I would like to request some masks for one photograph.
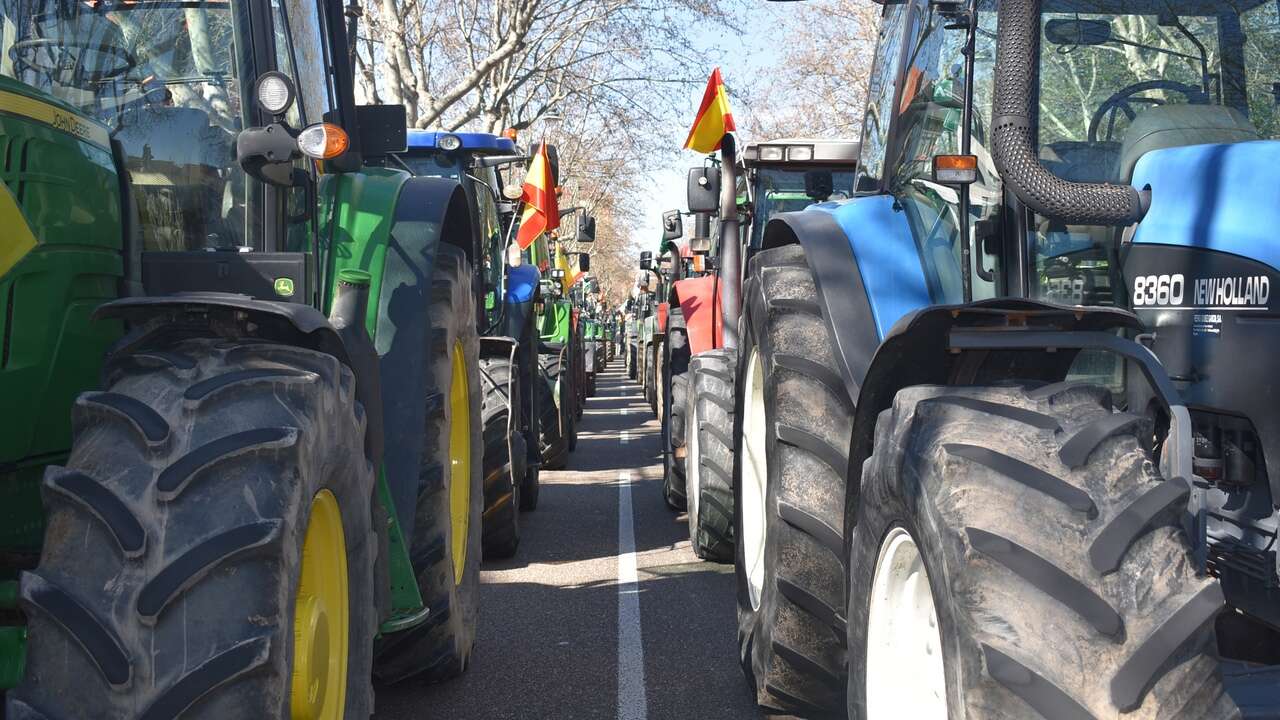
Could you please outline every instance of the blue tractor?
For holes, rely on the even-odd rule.
[[[483,257],[475,266],[477,301],[485,310],[480,339],[481,414],[484,443],[484,476],[483,549],[487,559],[514,556],[520,541],[520,512],[536,508],[541,460],[539,449],[538,339],[533,308],[539,291],[540,273],[532,264],[509,264],[507,251],[515,207],[503,194],[501,168],[527,159],[509,138],[483,133],[451,133],[409,130],[407,151],[400,160],[415,175],[445,177],[458,181],[466,192]]]
[[[726,262],[726,296],[741,292],[741,318],[724,315],[739,357],[734,436],[738,598],[741,663],[761,705],[796,715],[862,718],[1212,718],[1276,716],[1280,575],[1277,571],[1280,423],[1275,359],[1280,307],[1272,291],[1280,277],[1280,182],[1280,5],[1273,1],[1129,0],[901,0],[884,4],[853,197],[778,216],[739,265]],[[725,209],[732,184],[719,188]]]

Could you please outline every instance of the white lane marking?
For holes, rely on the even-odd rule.
[[[630,432],[623,430],[620,435],[620,444],[628,444],[630,440]]]
[[[638,579],[631,486],[631,475],[629,471],[620,471],[619,478],[618,571],[618,656],[617,667],[618,677],[617,720],[647,720],[647,709]]]
[[[623,407],[625,408],[620,408],[619,411],[620,416],[626,416],[628,412],[628,408]]]

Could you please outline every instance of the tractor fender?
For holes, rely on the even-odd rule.
[[[669,313],[670,303],[664,302],[658,304],[656,308],[656,317],[655,334],[665,334],[667,330],[667,324]]]
[[[691,354],[695,355],[702,352],[721,347],[723,343],[723,318],[720,307],[721,299],[721,289],[718,276],[709,274],[701,277],[676,281],[674,291],[675,301],[680,307],[684,320]]]
[[[263,300],[240,294],[212,292],[193,292],[161,296],[126,297],[103,304],[94,311],[93,319],[122,319],[131,330],[109,350],[108,354],[135,352],[184,337],[252,337],[330,354],[351,369],[356,379],[356,397],[366,408],[368,417],[366,447],[375,466],[381,461],[385,444],[382,413],[376,412],[381,406],[380,374],[377,366],[359,360],[373,355],[372,343],[366,333],[340,333],[326,317],[313,307],[297,303]],[[350,347],[350,343],[361,343],[364,347]]]

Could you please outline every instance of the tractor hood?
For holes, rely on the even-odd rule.
[[[1186,146],[1152,151],[1141,158],[1134,169],[1133,187],[1139,190],[1151,189],[1151,208],[1136,230],[1133,242],[1210,250],[1246,258],[1280,272],[1280,141],[1257,141],[1242,143]]]

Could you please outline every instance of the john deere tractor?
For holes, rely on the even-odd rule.
[[[1276,3],[1009,0],[951,3],[912,0],[884,5],[852,198],[776,216],[750,255],[743,284],[734,429],[738,598],[742,667],[761,704],[789,712],[868,718],[1218,718],[1275,716],[1275,600],[1274,405],[1266,353],[1274,316],[1276,188],[1280,13]],[[1246,661],[1242,689],[1224,681],[1219,656]]]
[[[484,133],[449,133],[409,130],[407,151],[402,162],[417,175],[452,178],[461,184],[467,194],[481,259],[474,267],[473,284],[482,291],[484,314],[480,318],[480,377],[483,390],[481,413],[484,443],[484,488],[483,541],[485,557],[511,557],[520,543],[520,511],[536,509],[539,492],[539,400],[538,339],[534,333],[533,298],[539,276],[535,267],[524,265],[509,266],[507,259],[509,217],[515,209],[503,194],[501,168],[524,161],[512,139]]]
[[[443,679],[467,668],[476,629],[482,493],[477,321],[484,314],[470,268],[480,257],[465,190],[453,179],[421,178],[383,167],[387,154],[405,150],[404,108],[355,106],[348,53],[357,11],[332,0],[283,6],[257,1],[19,3],[0,11],[0,136],[6,156],[0,200],[7,235],[0,253],[0,391],[6,411],[0,462],[0,669],[8,718],[362,718],[373,712],[372,680]]]

